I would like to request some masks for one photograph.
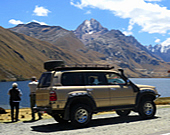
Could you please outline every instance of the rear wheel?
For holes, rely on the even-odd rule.
[[[129,115],[131,111],[129,110],[117,110],[116,112],[119,116],[124,117]]]
[[[88,106],[83,104],[79,104],[75,106],[74,106],[71,111],[71,124],[76,127],[83,127],[87,125],[91,120],[92,116],[91,108]]]
[[[144,100],[143,100],[140,105],[139,112],[140,116],[145,119],[153,118],[156,112],[156,107],[154,102],[148,99]]]

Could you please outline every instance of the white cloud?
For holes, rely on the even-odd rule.
[[[156,38],[155,43],[159,43],[160,41],[160,39],[157,39]]]
[[[132,35],[134,34],[130,31],[123,31],[123,34],[127,36]]]
[[[39,16],[48,16],[48,13],[52,12],[47,9],[41,6],[40,7],[36,6],[33,12],[34,12],[34,15]]]
[[[161,2],[163,0],[146,0],[144,1],[151,2]]]
[[[78,0],[71,0],[70,3],[72,5],[81,9],[82,9],[86,7],[91,8],[98,8],[102,10],[108,10],[112,12],[113,12],[113,14],[120,17],[121,18],[128,18],[129,20],[129,25],[128,30],[132,30],[133,29],[133,25],[136,24],[141,27],[141,31],[139,32],[158,33],[165,34],[169,29],[170,31],[170,10],[169,10],[165,7],[157,5],[159,4],[153,3],[149,3],[144,0],[80,0],[77,2]],[[157,1],[161,1],[159,0],[146,0],[152,2]]]
[[[89,10],[84,14],[91,14],[91,11]]]
[[[16,25],[21,24],[23,24],[23,22],[19,20],[12,19],[8,21],[10,22],[8,23]]]
[[[169,46],[170,44],[170,38],[168,38],[163,42],[160,44],[163,46]]]
[[[42,25],[48,25],[44,22],[40,22],[36,20],[31,20],[34,22],[38,23]]]

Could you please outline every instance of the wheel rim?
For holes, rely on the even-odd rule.
[[[144,113],[147,115],[151,115],[153,113],[153,109],[154,109],[152,104],[150,103],[146,103],[144,106]]]
[[[81,109],[77,111],[75,117],[76,115],[76,119],[79,123],[83,123],[86,122],[88,118],[88,114],[87,110],[83,109]]]

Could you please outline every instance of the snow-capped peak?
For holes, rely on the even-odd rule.
[[[92,26],[91,25],[90,21],[89,20],[85,20],[84,24],[88,27]]]
[[[86,20],[75,30],[76,34],[78,31],[78,33],[87,34],[91,34],[107,29],[103,27],[102,26],[97,20],[96,20],[92,18],[91,20]]]

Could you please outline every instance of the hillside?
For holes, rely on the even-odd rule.
[[[52,59],[61,59],[65,61],[67,63],[81,63],[82,61],[86,63],[91,62],[88,58],[82,56],[78,56],[75,54],[71,53],[66,50],[61,49],[61,48],[47,42],[36,39],[25,35],[16,33],[6,29],[0,27],[0,62],[1,60],[0,67],[0,80],[14,80],[19,79],[17,80],[27,79],[34,75],[38,77],[40,76],[42,71],[44,71],[43,66],[43,62]],[[67,41],[66,38],[65,41]],[[60,42],[62,41],[61,39]]]
[[[42,41],[46,41],[71,53],[77,56],[78,57],[84,57],[85,60],[82,60],[81,63],[85,63],[93,61],[97,61],[104,57],[105,56],[97,52],[95,52],[91,50],[87,50],[82,42],[75,36],[73,32],[66,30],[59,26],[53,26],[41,25],[37,23],[33,22],[26,24],[21,24],[9,29],[15,32],[20,33],[21,33],[34,38],[42,40]],[[74,60],[75,59],[71,60],[74,61]]]

